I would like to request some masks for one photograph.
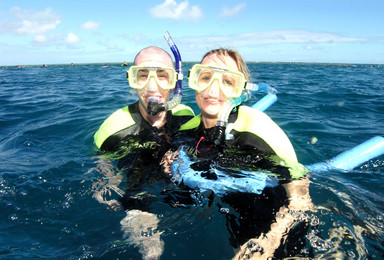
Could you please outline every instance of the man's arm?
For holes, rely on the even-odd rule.
[[[120,203],[115,199],[108,200],[105,198],[111,196],[113,190],[117,194],[122,197],[125,193],[118,187],[122,180],[123,176],[114,166],[111,160],[105,158],[101,157],[97,157],[97,166],[94,168],[92,168],[104,176],[99,179],[94,183],[92,184],[93,196],[98,202],[106,205],[112,209],[117,210],[121,209]]]

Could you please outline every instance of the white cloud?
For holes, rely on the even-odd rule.
[[[210,36],[179,39],[189,45],[193,45],[198,48],[202,47],[223,46],[233,47],[248,46],[266,44],[297,43],[309,44],[346,42],[360,42],[365,41],[368,39],[355,37],[347,37],[332,33],[320,32],[315,32],[303,30],[280,30],[276,31],[254,32],[224,36]]]
[[[366,40],[362,38],[350,37],[345,37],[337,34],[324,32],[315,32],[303,30],[277,30],[279,31],[257,32],[250,33],[244,34],[239,34],[238,36],[240,40],[250,41],[259,44],[287,43],[323,43],[346,42],[353,42]]]
[[[47,45],[48,44],[59,44],[63,42],[63,36],[60,34],[52,34],[48,35],[44,34],[37,34],[33,36],[33,42],[35,43]]]
[[[141,34],[137,35],[136,34],[133,38],[134,41],[137,42],[143,40],[141,39],[145,39],[145,36]]]
[[[226,7],[226,6],[222,8],[222,12],[220,13],[219,17],[228,17],[237,15],[240,11],[246,7],[246,3],[242,3],[237,5],[232,8],[230,8]]]
[[[149,10],[152,17],[157,18],[168,18],[177,20],[184,19],[184,20],[197,21],[203,17],[203,14],[199,6],[189,6],[189,2],[187,0],[179,4],[174,0],[165,0],[165,2],[152,8]]]
[[[85,23],[81,25],[81,29],[86,30],[96,30],[100,27],[101,23],[99,22],[92,21],[89,21],[85,22]]]
[[[38,34],[40,35],[35,35],[34,37],[34,41],[39,43],[43,43],[47,41],[48,40],[46,36],[44,35],[42,35]]]
[[[0,32],[4,32],[18,34],[42,34],[55,29],[61,22],[60,17],[53,13],[51,8],[47,8],[43,11],[23,10],[18,7],[11,8],[10,14],[11,18],[3,21],[0,24]]]
[[[66,37],[65,41],[70,44],[75,44],[79,42],[80,40],[80,38],[76,35],[72,33],[68,33],[67,37]]]

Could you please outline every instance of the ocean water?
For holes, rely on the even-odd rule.
[[[48,67],[0,68],[0,259],[140,259],[141,255],[137,247],[125,240],[120,221],[127,216],[124,211],[114,211],[93,199],[93,184],[101,177],[97,170],[96,150],[93,145],[93,134],[108,115],[136,99],[125,78],[126,67],[115,65],[104,67],[100,65],[53,65]],[[303,64],[248,64],[254,81],[267,83],[279,90],[277,102],[265,112],[280,125],[291,139],[301,163],[305,165],[324,161],[377,135],[384,136],[384,68],[365,65],[350,65],[346,66]],[[327,172],[310,174],[310,193],[316,209],[309,213],[310,225],[305,237],[305,245],[302,253],[310,252],[315,258],[360,259],[384,258],[384,155],[371,160],[349,172],[332,170]],[[166,205],[156,205],[163,214],[157,215],[160,220],[158,229],[164,242],[164,250],[161,259],[231,259],[234,253],[228,242],[228,236],[223,215],[217,212],[205,212],[200,209],[172,208]],[[197,112],[193,92],[185,87],[182,103],[189,105]],[[192,64],[185,63],[184,68],[185,77]],[[256,102],[256,97],[247,104]],[[111,197],[118,196],[112,192]]]

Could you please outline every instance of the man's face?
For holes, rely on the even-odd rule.
[[[148,101],[151,98],[158,100],[158,103],[163,103],[169,101],[171,94],[171,90],[167,89],[167,90],[162,89],[158,84],[154,77],[150,77],[146,85],[141,89],[137,90],[139,101],[139,105],[147,109]],[[139,55],[136,59],[136,66],[151,67],[169,67],[173,68],[173,64],[169,56],[159,54],[155,54],[145,54]]]

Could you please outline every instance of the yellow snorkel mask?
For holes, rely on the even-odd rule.
[[[189,87],[199,92],[201,92],[208,88],[217,78],[220,88],[226,97],[239,97],[241,94],[246,84],[246,81],[243,73],[210,66],[206,66],[201,64],[195,64],[191,69],[189,73]]]
[[[132,88],[137,89],[141,89],[145,87],[148,83],[152,76],[156,82],[162,89],[167,90],[175,88],[176,83],[177,79],[177,75],[174,69],[169,67],[155,67],[135,66],[131,66],[127,72],[127,79],[129,80],[129,84]]]

